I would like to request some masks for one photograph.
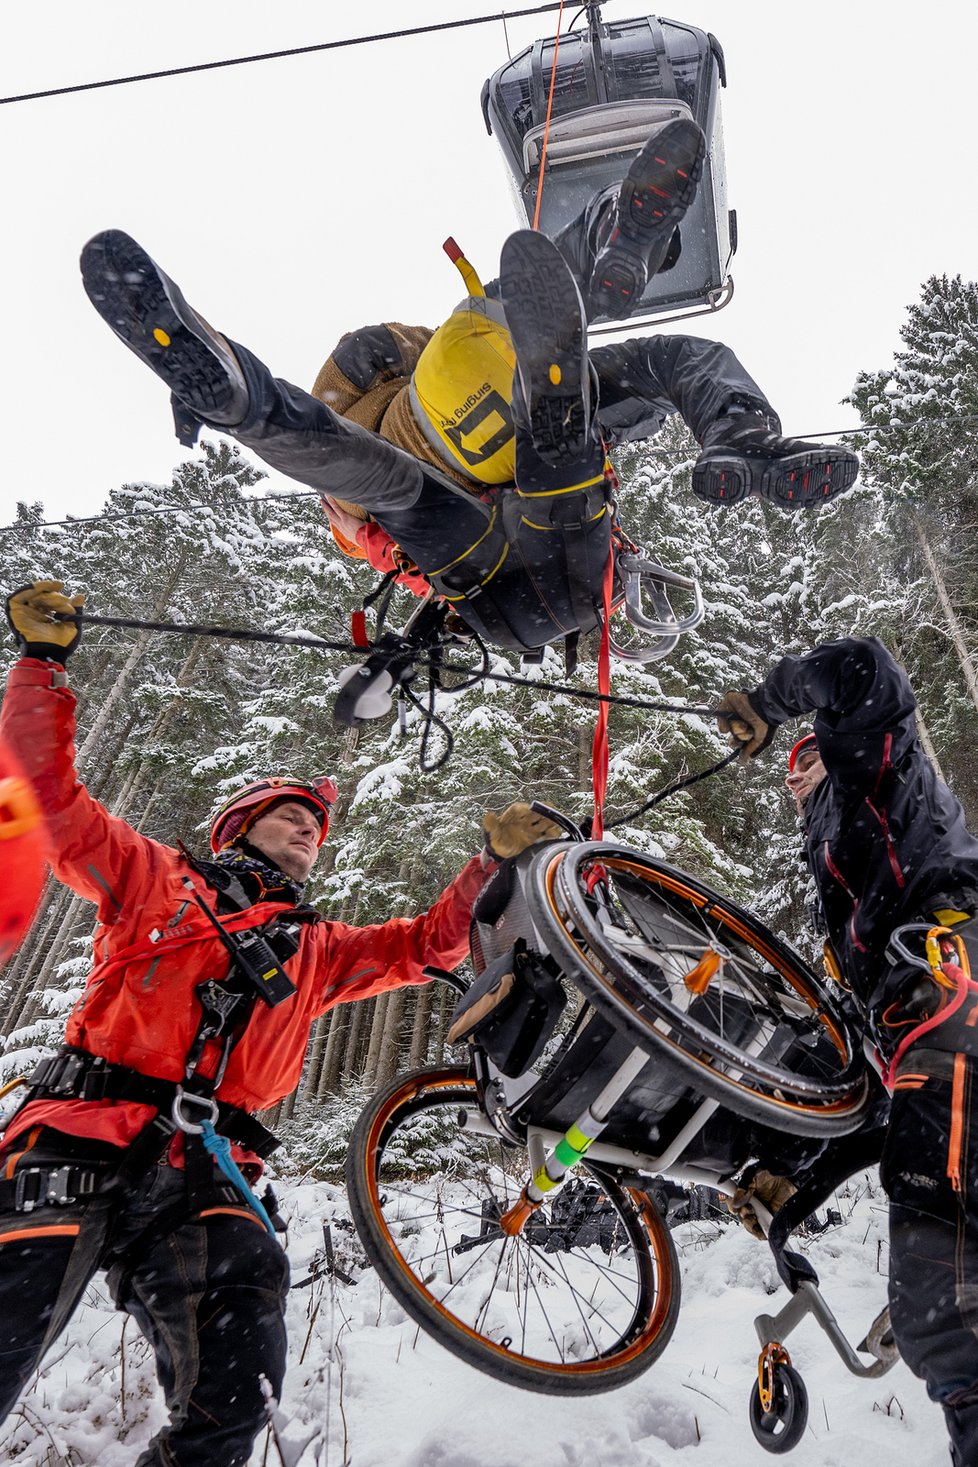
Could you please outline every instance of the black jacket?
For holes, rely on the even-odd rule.
[[[833,949],[861,1005],[875,1020],[904,977],[890,972],[884,956],[889,936],[897,925],[931,918],[936,909],[978,910],[978,841],[967,831],[961,806],[935,772],[916,739],[915,700],[906,674],[878,639],[847,638],[819,646],[806,656],[783,658],[749,699],[771,725],[815,710],[814,731],[827,777],[810,796],[805,813],[806,847]]]

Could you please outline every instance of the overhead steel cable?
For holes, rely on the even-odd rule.
[[[205,502],[200,504],[151,507],[80,517],[69,517],[60,520],[31,522],[25,521],[0,526],[0,534],[19,530],[62,527],[121,520],[138,515],[162,515],[216,507]],[[848,428],[796,434],[794,437],[822,439],[864,433],[892,431],[891,425],[875,425],[859,424]],[[322,498],[320,491],[298,489],[292,492],[277,494],[266,494],[242,501],[240,506],[222,506],[222,509],[247,507],[269,501],[286,501],[291,499]],[[956,424],[978,420],[978,414],[958,414],[951,417],[921,419],[926,424]],[[645,454],[658,454],[664,457],[671,457],[671,451],[651,443],[641,451]],[[627,444],[620,446],[630,448],[636,445]],[[554,9],[555,4],[544,8]]]
[[[74,614],[56,612],[52,614],[56,621],[74,622],[80,627],[98,625],[175,634],[305,647],[315,650],[342,652],[361,657],[372,648],[357,645],[351,641],[338,642],[302,634],[264,632],[242,627],[225,627],[207,624],[190,624],[97,615],[82,611]],[[469,677],[473,681],[490,681],[558,693],[588,701],[600,701],[644,710],[715,717],[718,710],[712,707],[702,707],[595,692],[590,690],[498,673],[491,670],[439,662],[419,656],[414,661],[419,668],[437,666],[447,673]]]
[[[28,520],[0,526],[0,533],[24,530],[85,525],[97,523],[121,521],[143,515],[151,516],[207,510],[224,512],[229,509],[240,509],[267,502],[306,498],[322,498],[321,492],[312,490],[297,490],[289,493],[259,495],[250,500],[243,498],[238,505],[227,506],[204,502],[182,505],[149,506],[121,511],[112,511],[97,515],[76,517],[72,516],[60,520],[32,522]]]
[[[211,624],[187,624],[98,615],[82,612],[72,615],[54,612],[54,620],[74,622],[80,627],[87,625],[99,625],[241,641],[263,642],[312,648],[318,650],[344,652],[361,655],[364,649],[357,647],[352,641],[336,642],[314,636],[256,631],[249,628],[229,628]]]
[[[565,695],[579,699],[634,708],[644,711],[716,717],[720,709],[604,693],[494,672],[484,664],[481,668],[458,667],[443,662],[440,657],[420,658],[415,658],[415,667],[468,676],[468,681],[456,690],[431,682],[427,706],[410,689],[411,676],[402,681],[399,692],[422,714],[421,770],[429,774],[437,771],[449,760],[456,744],[450,727],[435,711],[436,692],[452,693],[479,681],[491,681]],[[341,643],[302,634],[259,632],[249,628],[229,628],[210,625],[173,623],[79,613],[52,613],[56,621],[73,621],[81,628],[85,623],[197,636],[305,647],[315,650],[347,652],[362,656],[365,649],[350,642]],[[701,771],[674,780],[642,804],[606,823],[609,830],[631,823],[665,799],[725,769],[743,756],[740,747]],[[446,746],[438,756],[431,758],[428,753],[432,728],[440,729]]]
[[[549,2],[529,8],[396,30],[214,61],[158,70],[14,95],[0,98],[0,105],[50,98],[251,64],[422,35],[497,22],[554,11],[561,8],[562,0],[549,0]]]

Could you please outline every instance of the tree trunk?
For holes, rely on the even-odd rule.
[[[447,985],[440,985],[441,990],[438,1000],[437,1018],[432,1061],[433,1065],[442,1065],[445,1061],[446,1036],[449,1025],[448,1017],[454,1006],[451,1002],[452,995]]]
[[[360,1045],[360,1037],[371,1013],[376,1006],[377,1000],[372,999],[358,1002],[352,1005],[352,1014],[345,1046],[342,1065],[339,1078],[341,1082],[351,1078],[358,1073],[360,1067],[358,1062]]]
[[[336,1009],[319,1017],[314,1023],[312,1047],[306,1069],[302,1089],[302,1100],[313,1100],[317,1095],[328,1037],[332,1026],[332,1021]]]
[[[338,1005],[329,1013],[330,1025],[329,1034],[315,1098],[321,1102],[337,1090],[340,1082],[347,1038],[353,1011],[349,1005]]]
[[[12,1010],[19,1002],[26,980],[26,975],[32,970],[42,951],[45,937],[59,920],[72,894],[50,874],[46,881],[34,920],[28,936],[8,964],[2,979],[2,1005],[0,1009],[0,1033],[6,1033],[11,1027]]]
[[[141,660],[153,633],[146,631],[139,634],[92,726],[77,755],[76,766],[81,769],[90,753],[97,750],[104,737],[111,714],[122,695],[132,673]],[[147,620],[160,620],[166,611],[169,601],[183,573],[188,553],[184,548]]]
[[[426,1064],[431,1026],[431,1018],[436,984],[430,983],[426,986],[418,990],[409,1053],[409,1067],[412,1071]]]
[[[122,818],[128,818],[136,798],[145,782],[148,773],[147,761],[141,759],[113,805],[113,813]],[[144,747],[153,747],[166,731],[180,710],[183,702],[178,694],[172,698],[166,708],[162,709],[147,732],[140,737]],[[201,637],[195,643],[175,678],[175,685],[178,690],[188,686],[205,650],[205,641]]]
[[[947,625],[949,635],[956,652],[970,699],[978,711],[978,678],[971,653],[968,648],[960,620],[953,606],[940,562],[931,545],[921,515],[913,514],[913,528]]]
[[[593,732],[583,725],[578,728],[577,735],[578,790],[585,791],[591,788],[592,778]]]
[[[402,1045],[401,1026],[404,1013],[407,990],[403,988],[396,988],[388,994],[381,1047],[376,1069],[375,1084],[378,1089],[387,1084],[400,1068],[402,1059]]]
[[[919,705],[916,712],[917,731],[920,742],[938,777],[946,783],[945,777],[934,745]]]
[[[374,1002],[374,1010],[371,1023],[366,1060],[363,1072],[364,1082],[371,1088],[376,1088],[377,1079],[386,1025],[387,1013],[392,995],[389,991],[377,996]]]
[[[70,939],[79,934],[79,928],[90,925],[90,917],[86,917],[85,909],[91,907],[86,898],[71,895],[64,916],[48,947],[40,967],[36,973],[29,973],[23,986],[21,1002],[10,1026],[13,1031],[30,1022],[36,1014],[38,1005],[38,996],[49,987],[52,974],[66,952]]]

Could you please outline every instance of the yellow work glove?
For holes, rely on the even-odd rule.
[[[501,812],[487,811],[484,817],[483,835],[485,852],[491,859],[500,860],[516,856],[537,842],[561,837],[564,833],[561,827],[547,817],[532,810],[529,804],[517,801]]]
[[[729,734],[731,747],[740,747],[741,762],[746,763],[765,749],[774,737],[777,727],[769,724],[752,705],[746,692],[736,690],[725,693],[717,712],[718,729],[723,734]]]
[[[81,628],[77,623],[54,620],[54,613],[72,614],[82,609],[85,597],[81,595],[68,598],[60,581],[39,580],[12,593],[6,600],[7,621],[18,643],[20,655],[56,661],[63,664],[81,639]]]
[[[755,1197],[773,1216],[798,1189],[785,1177],[775,1175],[763,1169],[758,1169],[747,1185],[738,1187],[733,1196],[725,1199],[727,1209],[738,1219],[751,1235],[764,1242],[766,1234],[752,1205]]]

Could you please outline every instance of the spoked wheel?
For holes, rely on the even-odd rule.
[[[779,1364],[774,1367],[770,1411],[764,1411],[759,1383],[755,1380],[749,1404],[750,1425],[755,1438],[764,1449],[775,1454],[785,1453],[793,1449],[802,1439],[808,1422],[808,1400],[807,1391],[801,1376],[791,1365]]]
[[[381,1279],[412,1318],[457,1357],[505,1382],[552,1394],[585,1394],[616,1388],[637,1376],[656,1359],[671,1338],[678,1315],[680,1283],[676,1250],[664,1221],[643,1193],[624,1188],[599,1166],[585,1167],[538,1210],[515,1237],[502,1232],[499,1218],[516,1202],[531,1169],[525,1148],[498,1139],[478,1108],[475,1080],[462,1069],[423,1070],[402,1078],[367,1106],[354,1128],[346,1167],[351,1211],[364,1246]]]
[[[543,941],[595,1008],[649,1054],[669,1059],[727,1107],[766,1125],[780,1125],[796,1133],[828,1136],[848,1133],[860,1124],[869,1096],[860,1045],[834,1002],[801,957],[748,914],[683,873],[628,848],[605,842],[548,847],[529,867],[526,892],[535,925]]]

